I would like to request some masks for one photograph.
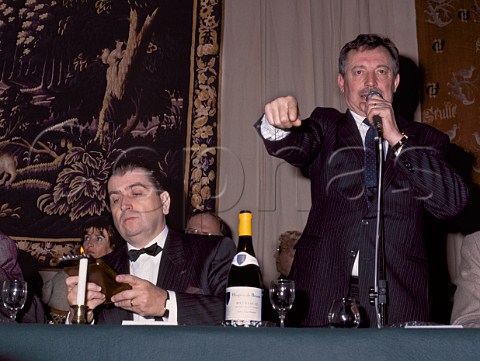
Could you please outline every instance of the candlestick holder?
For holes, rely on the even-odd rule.
[[[72,305],[73,311],[73,317],[71,321],[72,324],[85,324],[87,323],[86,319],[86,315],[88,308],[86,305]]]

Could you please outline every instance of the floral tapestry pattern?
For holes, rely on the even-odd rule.
[[[220,46],[222,3],[216,0],[3,0],[0,7],[0,229],[14,238],[20,247],[51,266],[51,259],[63,253],[76,253],[80,227],[87,217],[108,213],[106,181],[112,164],[117,157],[127,150],[140,147],[151,153],[168,177],[173,201],[168,223],[173,228],[183,230],[186,214],[196,209],[215,210],[217,155],[217,112],[220,65]]]

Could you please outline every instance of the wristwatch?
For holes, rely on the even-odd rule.
[[[402,137],[396,144],[391,147],[392,151],[395,153],[405,144],[408,139],[408,136],[406,134],[402,133]]]

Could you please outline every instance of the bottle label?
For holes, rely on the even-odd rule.
[[[247,252],[238,252],[234,257],[232,263],[232,265],[239,267],[241,267],[249,265],[254,265],[259,266],[258,260]]]
[[[228,321],[232,320],[249,322],[250,321],[261,321],[262,297],[263,290],[259,288],[249,287],[227,287],[226,292],[226,315],[225,319]]]

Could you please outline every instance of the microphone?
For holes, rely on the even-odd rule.
[[[373,124],[380,138],[384,137],[383,136],[383,129],[382,118],[378,115],[374,115],[372,119],[373,120]],[[372,96],[376,95],[382,98],[383,100],[383,96],[381,92],[377,90],[371,90],[366,97],[366,101],[369,101]]]

